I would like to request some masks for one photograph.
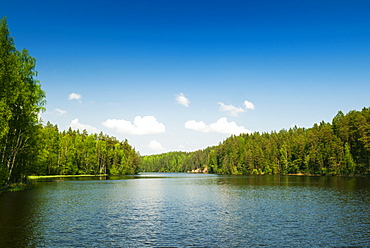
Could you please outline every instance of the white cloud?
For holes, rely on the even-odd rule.
[[[225,105],[224,103],[220,102],[217,103],[220,105],[220,109],[218,110],[223,111],[227,111],[229,112],[231,116],[238,116],[239,113],[245,112],[245,110],[244,109],[240,107],[236,107],[232,105]]]
[[[156,140],[152,140],[148,145],[149,148],[156,151],[163,151],[164,149],[161,144],[157,141]]]
[[[154,116],[148,116],[140,117],[142,116],[138,116],[134,118],[134,122],[132,125],[131,121],[127,121],[123,119],[119,120],[120,119],[109,119],[104,122],[103,123],[104,126],[108,128],[112,129],[119,133],[125,134],[140,135],[145,135],[165,133],[165,125],[161,123],[158,122]]]
[[[207,126],[203,121],[196,122],[198,121],[192,120],[190,120],[185,123],[185,128],[193,130],[200,132],[202,132],[206,133],[210,132],[210,128],[208,124]]]
[[[220,106],[219,110],[222,111],[228,111],[231,116],[238,116],[238,114],[244,112],[249,109],[254,110],[255,108],[254,104],[246,100],[245,102],[244,100],[244,105],[245,109],[241,107],[236,107],[232,105],[227,105],[221,102],[218,102],[218,103]]]
[[[59,115],[64,115],[68,112],[67,111],[56,108],[55,107],[55,111],[58,112]]]
[[[226,134],[234,134],[247,133],[251,133],[251,131],[246,129],[244,126],[239,126],[234,122],[228,122],[226,117],[222,117],[215,123],[210,124],[210,129],[214,132]]]
[[[99,131],[98,129],[90,125],[84,124],[79,123],[79,119],[77,118],[73,120],[72,120],[70,124],[70,127],[75,130],[78,130],[83,131],[85,129],[90,133],[98,133]]]
[[[71,93],[70,95],[69,93],[68,99],[71,100],[81,100],[82,98],[83,97],[79,94],[75,93]]]
[[[176,99],[177,103],[178,103],[186,107],[189,107],[190,102],[188,98],[185,97],[183,93],[180,93],[180,94],[176,96]]]
[[[208,125],[201,121],[198,122],[194,120],[188,121],[185,124],[185,128],[201,132],[207,133],[212,132],[216,133],[229,134],[229,135],[233,134],[237,135],[243,133],[251,133],[251,131],[247,129],[243,126],[239,126],[234,122],[228,122],[226,117],[222,117],[216,122]]]
[[[250,109],[253,110],[255,109],[255,107],[253,103],[246,100],[245,102],[244,100],[244,105],[246,109]]]

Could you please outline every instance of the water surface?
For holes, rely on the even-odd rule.
[[[324,177],[284,176],[226,176],[178,173],[143,173],[137,176],[115,177],[108,181],[104,178],[60,179],[34,181],[32,188],[21,192],[12,192],[0,194],[0,247],[248,247],[265,246],[269,247],[350,246],[370,246],[370,178]]]

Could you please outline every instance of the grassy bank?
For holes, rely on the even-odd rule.
[[[51,178],[64,178],[83,177],[101,177],[108,176],[108,174],[100,174],[98,175],[56,175],[38,176],[28,176],[27,179],[28,180],[44,179]],[[8,191],[8,192],[24,190],[28,188],[30,184],[26,183],[12,183],[14,184],[10,184],[7,188],[0,186],[0,193]]]
[[[36,179],[53,178],[60,178],[77,177],[95,177],[108,176],[108,174],[100,174],[98,175],[54,175],[38,176],[28,176],[27,178],[30,180]]]

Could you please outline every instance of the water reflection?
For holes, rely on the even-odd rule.
[[[370,243],[370,186],[368,178],[277,176],[224,176],[191,174],[146,173],[135,176],[102,179],[98,178],[44,181],[35,182],[29,191],[0,194],[0,218],[1,224],[0,247],[170,247],[181,247],[185,246],[208,247],[300,246],[364,246]]]
[[[32,247],[33,242],[33,238],[38,235],[37,230],[38,222],[35,217],[37,213],[32,195],[28,195],[24,190],[23,192],[8,192],[0,194],[0,247]]]

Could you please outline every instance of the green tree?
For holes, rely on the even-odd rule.
[[[10,182],[16,182],[22,179],[28,173],[32,170],[33,162],[38,152],[33,145],[38,135],[38,114],[43,110],[45,94],[42,90],[38,80],[36,80],[37,73],[35,69],[36,60],[28,54],[28,50],[17,51],[14,45],[13,39],[9,35],[9,31],[5,17],[0,22],[0,123],[0,143],[1,159],[0,163],[1,171],[0,179],[6,188]]]
[[[141,169],[148,171],[187,171],[200,168],[208,168],[210,173],[229,174],[264,174],[279,173],[284,174],[299,173],[329,175],[337,175],[370,174],[370,108],[365,108],[360,111],[351,111],[345,115],[340,110],[333,120],[332,124],[321,122],[308,129],[295,127],[288,130],[284,129],[278,132],[264,133],[242,134],[238,136],[232,135],[217,146],[183,154],[181,165],[177,164],[175,155],[181,152],[147,156],[142,157]]]
[[[58,174],[59,161],[60,137],[57,125],[52,125],[49,121],[45,126],[40,128],[36,146],[39,152],[35,163],[35,167],[31,174],[38,175],[51,175]]]

